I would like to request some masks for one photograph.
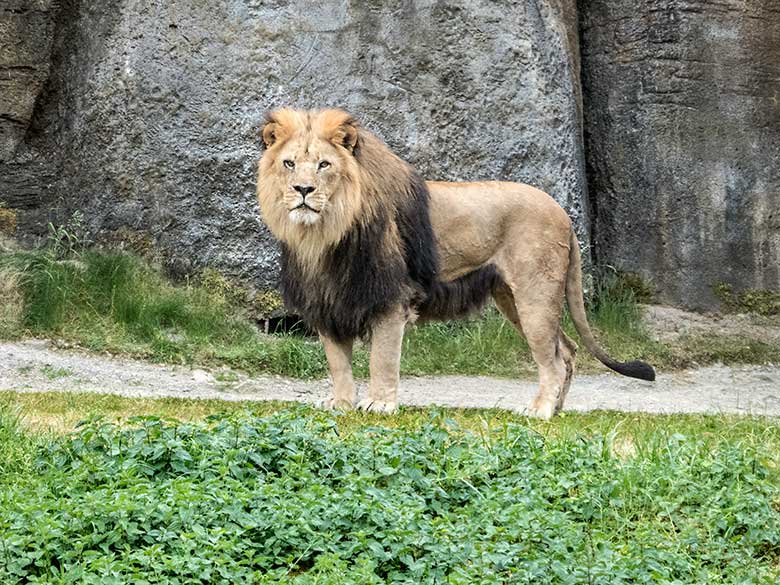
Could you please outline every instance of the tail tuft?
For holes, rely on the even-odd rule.
[[[629,362],[619,362],[610,364],[606,364],[613,370],[623,375],[634,378],[650,381],[654,381],[656,376],[654,368],[648,364],[641,361],[631,361]]]

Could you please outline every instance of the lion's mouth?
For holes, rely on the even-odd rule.
[[[310,206],[305,202],[302,202],[297,206],[293,208],[290,210],[291,212],[297,210],[302,209],[311,211],[319,214],[321,210],[318,210]]]

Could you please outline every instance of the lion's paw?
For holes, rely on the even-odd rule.
[[[366,412],[390,414],[397,412],[397,402],[391,402],[379,401],[369,398],[364,398],[358,402],[357,408]]]
[[[530,417],[545,420],[550,420],[556,412],[555,403],[551,401],[540,401],[535,399],[529,406],[526,411],[526,414]]]
[[[354,404],[351,400],[338,399],[331,397],[321,401],[318,405],[321,409],[326,410],[351,410],[354,408]]]

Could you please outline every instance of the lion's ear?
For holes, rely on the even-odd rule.
[[[262,138],[265,148],[269,148],[277,141],[278,137],[279,124],[274,121],[269,120],[265,124],[262,130]]]
[[[355,149],[357,144],[358,138],[357,122],[351,118],[346,121],[334,129],[331,134],[330,139],[334,145],[343,147],[352,153]]]
[[[354,150],[357,144],[358,136],[357,126],[353,123],[351,123],[343,126],[343,134],[341,138],[341,145],[345,148],[350,152],[354,152]]]

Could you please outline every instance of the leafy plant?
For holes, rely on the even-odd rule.
[[[0,480],[0,581],[6,583],[422,583],[775,583],[780,555],[780,485],[775,471],[764,464],[766,454],[738,443],[723,442],[715,448],[680,434],[654,433],[637,442],[630,457],[617,448],[614,435],[545,438],[525,426],[508,423],[484,435],[466,432],[439,412],[415,432],[368,425],[344,434],[338,417],[299,407],[262,418],[246,413],[211,416],[202,423],[183,423],[145,416],[119,427],[97,417],[87,421],[74,435],[40,447],[32,472]]]

